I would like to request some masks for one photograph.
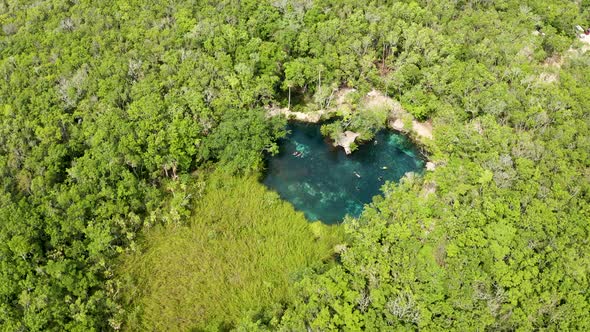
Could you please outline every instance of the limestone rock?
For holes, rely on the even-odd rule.
[[[404,124],[402,120],[398,118],[395,119],[390,121],[389,124],[392,129],[399,131],[404,131]]]
[[[344,133],[340,134],[340,136],[336,138],[336,139],[333,144],[335,146],[340,146],[344,148],[346,155],[351,154],[351,145],[359,135],[361,134],[350,131],[345,131]]]
[[[432,130],[433,132],[432,124],[429,122],[420,122],[416,120],[412,120],[412,129],[417,135],[425,138],[432,139],[433,137]]]
[[[434,171],[436,168],[436,164],[433,164],[435,163],[429,161],[429,162],[426,163],[425,167],[427,171]]]

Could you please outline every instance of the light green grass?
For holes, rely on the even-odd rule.
[[[144,251],[126,257],[122,265],[122,273],[127,283],[125,296],[130,303],[126,330],[186,331],[191,330],[226,330],[241,320],[263,320],[276,314],[293,295],[291,285],[304,270],[322,264],[333,256],[333,247],[339,240],[338,229],[320,224],[309,224],[301,212],[296,212],[291,205],[281,200],[277,194],[270,192],[253,178],[240,179],[217,176],[210,179],[207,191],[194,211],[192,219],[187,225],[169,225],[154,228],[145,234]]]

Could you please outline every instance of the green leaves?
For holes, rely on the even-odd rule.
[[[259,170],[262,165],[262,152],[276,150],[274,141],[284,135],[284,129],[279,129],[284,125],[284,120],[276,118],[265,120],[262,111],[237,111],[229,113],[225,116],[219,126],[212,135],[208,136],[204,144],[205,149],[219,160],[226,168],[232,172],[242,171],[246,173]]]
[[[295,61],[289,62],[285,64],[285,79],[283,82],[283,88],[294,87],[302,87],[305,83],[307,78],[305,74],[306,70],[306,66],[304,64],[300,59]]]
[[[245,328],[284,325],[285,329],[344,330],[477,330],[589,329],[588,270],[589,125],[587,107],[590,102],[588,56],[567,51],[573,43],[572,26],[588,20],[588,11],[576,1],[526,1],[433,2],[287,1],[256,2],[247,0],[200,3],[81,2],[0,3],[0,229],[0,325],[7,330],[99,330],[121,327],[115,312],[121,312],[112,279],[115,256],[137,246],[137,237],[144,227],[185,222],[198,191],[186,187],[192,175],[217,166],[233,173],[257,173],[263,166],[264,153],[277,153],[276,140],[283,136],[284,120],[265,118],[264,105],[286,105],[292,91],[292,105],[302,108],[326,108],[332,92],[345,86],[363,92],[376,87],[395,98],[416,118],[433,118],[436,139],[429,145],[437,170],[383,189],[385,197],[376,200],[360,219],[345,221],[352,244],[340,257],[341,264],[318,274],[305,274],[296,291],[302,296],[292,304],[269,303],[253,323],[243,318]],[[345,129],[362,132],[364,140],[385,124],[388,109],[363,108],[324,128],[332,136]],[[224,211],[204,211],[231,219]],[[549,74],[555,75],[555,81],[541,81]]]

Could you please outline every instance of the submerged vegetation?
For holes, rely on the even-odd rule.
[[[590,56],[587,45],[576,39],[575,25],[590,25],[589,1],[561,0],[440,0],[360,1],[356,0],[180,1],[173,2],[60,0],[32,1],[0,0],[0,328],[9,331],[95,331],[125,329],[220,328],[303,330],[413,329],[436,330],[590,330],[590,242]],[[332,242],[331,237],[316,239],[302,217],[250,179],[261,174],[265,154],[277,152],[277,139],[284,136],[285,119],[267,117],[267,105],[278,105],[304,111],[329,108],[338,89],[355,88],[359,97],[375,89],[400,102],[403,109],[418,120],[432,120],[435,138],[426,144],[437,170],[390,185],[359,218],[344,221],[349,244],[336,263],[321,264]],[[353,104],[344,122],[324,130],[329,134],[352,128],[359,131],[384,125],[381,112],[371,113]],[[246,277],[244,291],[215,292],[237,275]],[[275,242],[288,259],[284,271],[265,248]],[[278,286],[275,293],[266,294],[259,279],[267,270],[270,284]],[[249,253],[259,270],[231,256]],[[154,297],[169,290],[162,309]],[[256,211],[256,204],[277,206],[269,211]],[[178,276],[186,265],[197,273]],[[291,220],[293,231],[277,228]],[[221,179],[206,176],[223,169]],[[203,310],[204,316],[196,315],[189,306]],[[221,309],[219,301],[227,301],[227,312]]]

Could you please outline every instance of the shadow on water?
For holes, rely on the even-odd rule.
[[[385,129],[377,133],[374,140],[361,145],[358,150],[347,156],[341,148],[335,148],[320,134],[320,124],[289,123],[288,128],[290,134],[280,142],[280,152],[276,155],[268,158],[267,167],[263,182],[268,187],[278,192],[281,197],[290,202],[299,210],[303,211],[310,221],[320,220],[328,224],[339,223],[347,214],[358,218],[365,204],[372,202],[372,196],[380,194],[380,188],[387,181],[398,181],[406,172],[423,172],[424,160],[420,158],[417,148],[405,136]]]

